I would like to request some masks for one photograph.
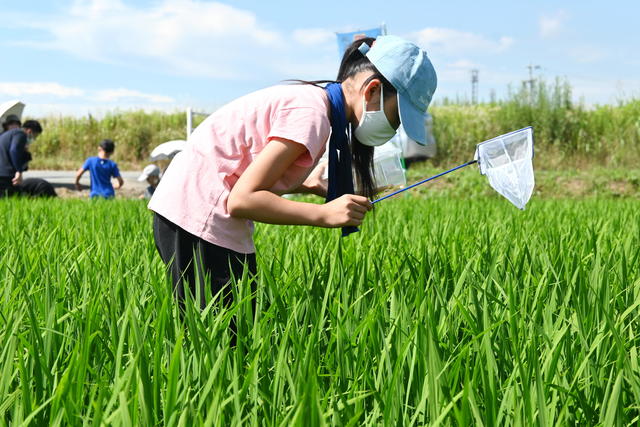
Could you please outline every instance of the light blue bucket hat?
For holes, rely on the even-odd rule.
[[[380,72],[394,87],[398,94],[398,104],[401,123],[407,135],[421,145],[425,145],[427,141],[425,123],[425,114],[430,103],[437,86],[437,78],[435,70],[425,51],[414,44],[397,36],[388,35],[378,37],[372,47],[367,51],[368,46],[364,43],[360,46],[362,52]]]

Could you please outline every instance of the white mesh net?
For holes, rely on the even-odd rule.
[[[499,193],[520,209],[524,209],[533,192],[534,184],[534,176],[532,160],[533,156],[533,134],[531,126],[523,129],[493,138],[477,145],[475,157],[479,164],[481,174],[486,175],[491,186]]]

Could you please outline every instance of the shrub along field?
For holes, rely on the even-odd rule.
[[[475,144],[498,135],[530,125],[534,127],[536,144],[536,168],[552,170],[577,169],[581,170],[596,167],[623,168],[637,168],[640,161],[640,99],[614,105],[589,108],[571,101],[571,88],[561,81],[550,83],[539,81],[533,94],[523,90],[511,94],[504,100],[477,105],[454,103],[444,100],[437,103],[430,109],[434,119],[433,131],[438,144],[439,155],[431,162],[440,168],[470,160],[473,156]],[[124,170],[140,169],[146,164],[150,151],[157,145],[168,140],[185,138],[186,117],[184,113],[147,113],[141,112],[112,112],[100,119],[90,117],[57,117],[41,118],[45,131],[33,146],[34,156],[31,169],[77,169],[87,156],[95,155],[97,144],[104,138],[114,139],[117,145],[114,158]]]
[[[257,293],[250,295],[247,276],[234,285],[236,303],[227,311],[213,304],[201,313],[189,305],[182,325],[151,236],[151,218],[142,201],[27,200],[1,200],[0,263],[0,419],[3,424],[57,424],[226,425],[230,424],[311,425],[437,425],[628,425],[640,423],[640,221],[638,200],[533,200],[523,213],[499,198],[453,199],[446,197],[421,198],[415,193],[380,203],[360,232],[342,240],[337,230],[257,225],[258,266]],[[238,347],[230,348],[227,327],[233,315],[239,320]],[[257,299],[257,316],[252,316],[250,299]]]
[[[636,168],[640,159],[640,99],[613,105],[596,106],[589,108],[571,101],[571,88],[560,80],[552,84],[538,82],[536,91],[532,94],[524,90],[511,94],[507,100],[475,106],[445,103],[433,109],[434,125],[439,151],[438,160],[444,162],[458,162],[467,160],[476,143],[510,131],[533,125],[536,145],[536,168],[541,169],[555,169],[603,167],[613,167]]]

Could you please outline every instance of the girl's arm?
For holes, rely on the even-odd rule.
[[[316,165],[316,166],[305,180],[300,187],[294,190],[293,193],[298,193],[313,194],[322,197],[326,197],[328,184],[327,180],[322,178],[329,162],[323,160]]]
[[[274,224],[309,225],[328,227],[356,226],[361,224],[367,211],[371,209],[371,204],[366,197],[354,195],[345,195],[324,205],[292,201],[279,196],[268,190],[274,185],[287,169],[307,149],[302,145],[291,141],[280,139],[272,139],[240,177],[231,191],[227,203],[227,208],[231,216]]]

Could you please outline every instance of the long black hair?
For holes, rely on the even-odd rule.
[[[371,47],[376,38],[366,37],[354,41],[350,46],[346,49],[341,62],[336,80],[318,80],[314,81],[294,80],[293,81],[304,84],[318,85],[337,82],[341,83],[350,77],[364,71],[370,71],[373,73],[363,84],[361,88],[364,88],[368,83],[374,79],[379,79],[382,83],[384,92],[392,95],[397,93],[396,89],[392,85],[377,69],[358,48],[364,43]],[[351,142],[352,160],[356,174],[356,180],[361,194],[372,200],[376,193],[376,188],[374,176],[373,163],[374,148],[363,144],[359,142],[353,133],[351,133]]]
[[[360,46],[364,43],[371,47],[376,38],[365,37],[354,41],[346,50],[341,61],[336,81],[341,82],[363,71],[371,71],[373,74],[363,83],[362,87],[364,87],[375,78],[382,82],[384,93],[392,95],[398,93],[393,86],[377,69],[363,53],[359,50]],[[373,167],[373,162],[374,148],[363,144],[359,142],[352,132],[351,137],[352,142],[351,146],[353,162],[361,194],[371,199],[376,195],[376,189]]]

